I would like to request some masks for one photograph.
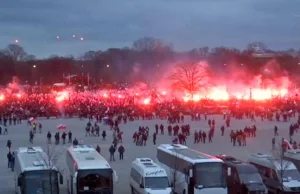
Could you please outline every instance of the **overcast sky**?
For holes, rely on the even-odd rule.
[[[76,56],[89,50],[102,50],[112,47],[120,47],[131,46],[133,41],[144,36],[150,36],[160,38],[173,43],[176,50],[186,50],[197,47],[208,46],[212,47],[221,45],[240,48],[245,48],[248,42],[255,41],[262,41],[271,49],[300,48],[300,0],[0,0],[0,48],[3,48],[17,39],[27,52],[40,57],[46,57],[53,54],[62,55],[72,54]],[[55,36],[61,37],[58,41]],[[72,38],[73,33],[77,38]],[[80,41],[81,36],[84,40]]]

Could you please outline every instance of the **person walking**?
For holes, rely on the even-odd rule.
[[[114,154],[116,150],[114,146],[115,145],[111,145],[109,149],[110,155],[110,161],[115,161],[115,159]]]
[[[118,149],[119,155],[119,159],[122,160],[123,160],[123,156],[125,151],[125,147],[124,149],[123,145],[120,145]]]

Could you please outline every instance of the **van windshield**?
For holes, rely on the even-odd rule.
[[[155,188],[164,189],[170,187],[169,184],[168,178],[166,177],[146,177],[145,180],[145,188]]]
[[[224,168],[224,164],[219,162],[211,162],[207,163],[199,163],[194,166],[195,178],[195,185],[199,187],[200,186],[204,188],[216,188],[221,187],[225,188],[226,186],[225,173]]]
[[[92,192],[90,191],[97,192],[103,190],[109,190],[111,189],[113,185],[112,176],[112,170],[110,169],[97,169],[93,170],[80,170],[78,171],[77,180],[78,192],[81,193],[86,193],[87,191]]]
[[[260,173],[241,173],[240,172],[239,177],[242,183],[243,182],[245,184],[252,184],[259,183],[263,183],[263,182],[260,175],[258,174]]]
[[[277,173],[279,173],[277,174],[281,176],[282,173],[282,178],[284,182],[286,182],[290,180],[300,180],[300,174],[298,170],[296,169],[288,169],[290,170],[286,170],[280,171],[279,169]]]
[[[24,185],[25,189],[24,190],[26,194],[47,194],[58,193],[59,188],[58,187],[58,180],[57,171],[51,170],[52,171],[46,170],[42,170],[40,171],[34,171],[26,172],[24,176]]]

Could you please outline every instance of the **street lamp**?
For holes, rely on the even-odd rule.
[[[108,69],[110,66],[109,64],[106,65]]]
[[[33,65],[33,68],[36,68],[36,65]]]

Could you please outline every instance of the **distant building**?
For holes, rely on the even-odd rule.
[[[276,56],[276,53],[266,52],[256,52],[252,54],[253,57],[262,58],[272,58]]]

